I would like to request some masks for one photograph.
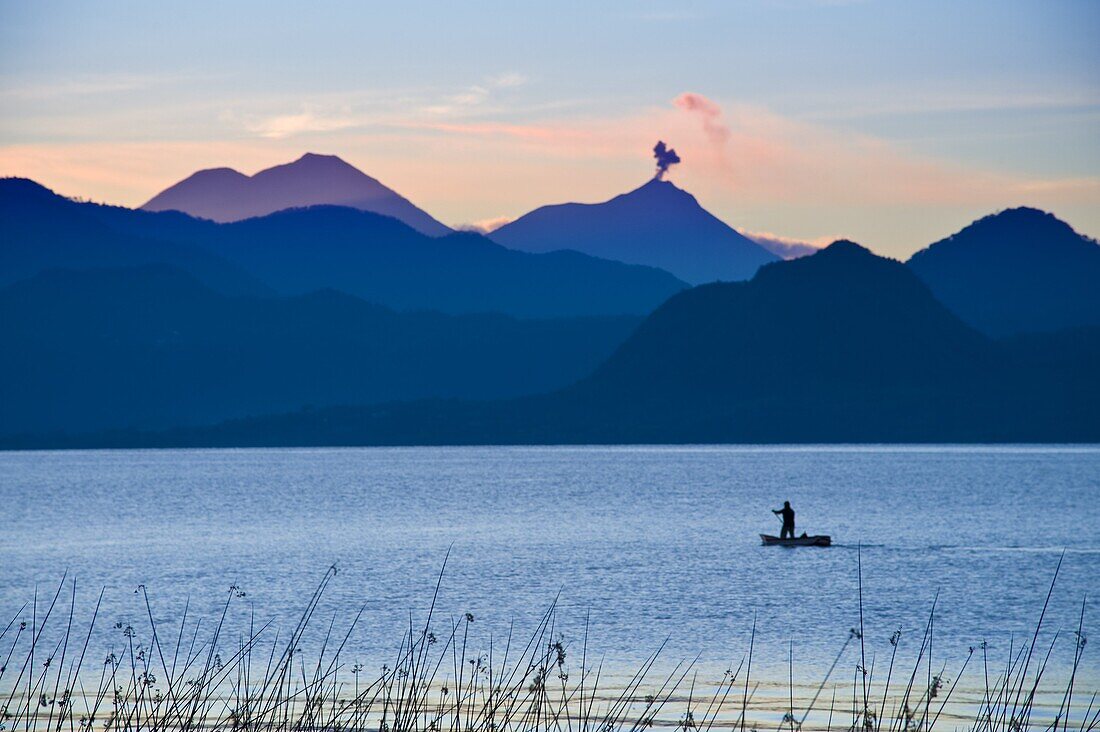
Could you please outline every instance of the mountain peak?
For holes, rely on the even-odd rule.
[[[632,192],[647,191],[676,191],[683,192],[683,190],[670,181],[654,177],[649,179],[646,183]]]
[[[670,181],[653,178],[641,186],[612,200],[626,198],[689,202],[699,207],[697,199],[690,193],[680,188]]]
[[[295,162],[299,162],[309,160],[334,160],[346,164],[339,156],[335,155],[310,152],[306,152]]]
[[[248,176],[230,167],[216,167],[214,168],[202,169],[189,176],[188,180],[219,180],[234,181],[247,180]]]
[[[1047,217],[1057,219],[1053,214],[1037,208],[1025,206],[1021,206],[1003,210],[984,218],[992,218],[1009,216],[1010,217],[1023,217],[1027,218],[1036,217]]]
[[[1078,236],[1069,224],[1057,218],[1054,214],[1033,207],[1018,207],[1001,211],[984,217],[972,223],[956,234],[947,239],[952,240],[968,234],[974,235],[978,234],[991,236],[1008,235],[1019,237],[1023,234],[1037,243],[1036,238],[1046,236]]]
[[[958,232],[935,243],[913,255],[910,262],[918,262],[936,252],[984,251],[997,256],[1010,256],[1020,253],[1045,249],[1078,246],[1087,239],[1076,232],[1070,225],[1053,214],[1033,207],[1016,207],[990,214],[971,223]]]
[[[341,169],[349,169],[361,175],[368,176],[357,168],[336,155],[307,152],[291,163],[281,166],[276,166],[281,168],[300,167],[307,167]]]
[[[878,406],[885,385],[924,389],[975,371],[971,357],[984,351],[984,340],[949,313],[903,264],[874,255],[855,243],[843,240],[812,256],[767,265],[748,283],[713,283],[677,294],[654,312],[594,375],[579,387],[591,394],[610,394],[626,402],[646,404],[639,413],[657,409],[665,420],[667,414],[691,415],[693,425],[769,424],[782,429],[787,422],[851,420],[852,403]],[[903,414],[904,397],[889,408]]]
[[[257,172],[251,179],[273,186],[285,185],[298,186],[302,185],[327,187],[338,196],[347,195],[361,195],[365,190],[370,195],[378,195],[383,192],[394,193],[378,181],[336,155],[329,155],[307,152],[294,161],[274,166]],[[340,201],[332,200],[318,203],[340,203]]]
[[[770,283],[782,281],[792,285],[796,290],[810,282],[841,281],[848,287],[867,287],[874,289],[884,286],[889,288],[904,287],[919,283],[913,273],[902,263],[876,254],[865,247],[850,240],[840,239],[811,255],[762,267],[752,282],[763,281]]]
[[[1032,207],[1021,207],[1006,210],[984,217],[913,255],[907,264],[932,290],[939,299],[966,321],[987,334],[997,336],[1100,324],[1100,292],[1095,285],[1100,279],[1100,247],[1097,242],[1079,234],[1067,223],[1047,212]]]
[[[27,197],[44,198],[56,197],[58,194],[33,180],[20,177],[2,177],[0,181],[0,190],[4,195],[4,201],[10,196],[23,198]]]
[[[444,236],[452,231],[403,197],[337,156],[308,152],[292,162],[270,167],[249,177],[229,168],[217,168],[200,171],[161,192],[140,208],[152,211],[177,210],[195,216],[221,222],[229,222],[266,215],[280,210],[318,205],[339,205],[390,216],[429,236]]]
[[[653,178],[635,189],[600,203],[590,204],[571,203],[543,206],[492,232],[490,238],[510,248],[536,252],[572,249],[594,256],[629,263],[658,267],[693,285],[722,279],[728,281],[749,279],[761,265],[779,259],[704,209],[692,195],[670,182]]]
[[[880,258],[869,249],[857,243],[847,239],[840,239],[833,242],[812,256],[817,257],[824,256],[835,257],[858,258]]]

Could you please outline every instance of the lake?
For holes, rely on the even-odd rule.
[[[394,654],[411,617],[422,623],[446,557],[436,612],[445,622],[471,612],[476,631],[501,637],[513,621],[520,636],[558,596],[557,629],[576,650],[588,618],[589,647],[612,668],[626,669],[669,639],[662,655],[669,663],[698,655],[701,668],[723,669],[745,656],[755,620],[754,667],[763,676],[786,677],[789,651],[805,682],[820,679],[860,620],[858,565],[862,561],[864,626],[867,655],[888,653],[891,633],[902,630],[899,657],[915,656],[935,598],[934,659],[954,669],[983,639],[999,668],[1018,644],[1029,641],[1060,557],[1065,556],[1043,628],[1073,636],[1086,594],[1085,625],[1095,624],[1095,599],[1100,593],[1100,448],[1087,446],[709,447],[536,447],[27,452],[0,454],[4,515],[0,532],[0,612],[5,623],[28,601],[52,597],[64,572],[77,580],[78,621],[88,619],[100,587],[106,588],[95,639],[117,645],[120,624],[140,621],[146,612],[134,590],[145,585],[158,620],[176,624],[187,600],[193,617],[217,618],[230,584],[248,592],[234,607],[254,606],[256,617],[288,627],[330,564],[339,570],[325,594],[320,615],[344,627],[362,606],[365,614],[349,640],[347,655],[377,666]],[[758,534],[779,532],[772,510],[787,499],[797,511],[798,531],[831,534],[836,545],[827,549],[762,547]],[[1074,644],[1068,639],[1051,656],[1050,673],[1067,674]],[[840,665],[849,683],[859,644],[849,644]],[[1100,679],[1095,660],[1087,654],[1082,674]]]

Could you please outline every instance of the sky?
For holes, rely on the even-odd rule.
[[[71,2],[0,0],[0,175],[28,176],[65,195],[135,207],[197,169],[228,166],[249,174],[310,152],[336,154],[385,183],[447,224],[500,223],[546,203],[603,201],[643,184],[653,173],[652,146],[660,138],[676,148],[683,160],[668,178],[695,195],[705,207],[739,230],[819,243],[847,236],[882,254],[901,258],[987,214],[1021,204],[1050,210],[1090,237],[1100,232],[1100,1],[1010,0],[727,0],[720,2],[223,3]]]

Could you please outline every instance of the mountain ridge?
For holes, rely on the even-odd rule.
[[[451,314],[500,312],[522,317],[559,317],[645,313],[685,285],[665,271],[604,260],[573,252],[531,253],[510,250],[476,233],[458,232],[442,237],[427,237],[391,217],[340,206],[317,206],[283,210],[267,216],[219,225],[196,242],[246,270],[285,294],[299,294],[328,286],[400,310],[429,309]]]
[[[209,288],[191,274],[165,263],[133,267],[84,270],[52,269],[0,289],[0,340],[11,355],[0,363],[0,434],[128,428],[158,429],[208,423],[251,414],[339,404],[349,400],[361,403],[430,397],[492,398],[559,388],[589,372],[639,322],[636,316],[526,320],[496,314],[450,316],[432,312],[403,313],[330,289],[289,297],[225,296]]]
[[[645,320],[592,374],[573,385],[548,394],[487,401],[428,399],[363,406],[343,405],[321,410],[244,418],[202,428],[149,433],[106,433],[82,438],[89,445],[185,446],[495,444],[591,444],[875,442],[1085,442],[1100,439],[1100,393],[1093,374],[1100,368],[1100,328],[995,341],[969,327],[940,303],[908,267],[842,240],[806,258],[766,265],[750,282],[704,284],[673,296]]]
[[[342,205],[394,217],[429,237],[447,235],[451,230],[399,194],[335,155],[306,153],[295,161],[266,168],[250,176],[228,167],[220,167],[200,170],[161,191],[139,208],[150,211],[178,210],[202,218],[224,223],[262,216],[284,209],[320,205]]]
[[[22,178],[2,178],[0,182],[0,231],[4,236],[4,244],[0,249],[0,287],[31,276],[44,269],[63,268],[97,268],[141,265],[159,262],[171,264],[191,273],[210,287],[228,294],[266,295],[273,293],[269,287],[233,263],[187,240],[167,239],[147,230],[120,231],[103,218],[131,214],[132,210],[72,201],[31,180]]]
[[[11,243],[0,249],[0,286],[52,267],[84,268],[129,266],[158,261],[176,264],[225,294],[292,295],[330,287],[400,310],[437,310],[451,314],[495,311],[529,318],[646,313],[686,285],[664,271],[599,259],[572,252],[533,254],[509,250],[479,235],[460,233],[430,238],[390,216],[334,205],[287,209],[261,217],[221,224],[176,211],[154,212],[75,201],[60,196],[29,180],[0,180],[0,230]]]

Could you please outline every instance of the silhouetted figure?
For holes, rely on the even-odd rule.
[[[783,523],[780,535],[780,539],[790,538],[794,538],[795,530],[795,512],[791,507],[789,501],[785,501],[782,509],[773,510],[774,513],[781,516]]]

